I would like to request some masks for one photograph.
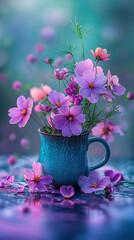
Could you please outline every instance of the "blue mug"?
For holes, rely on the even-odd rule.
[[[42,165],[44,173],[48,174],[53,176],[53,182],[55,186],[68,185],[74,185],[74,186],[78,184],[78,180],[81,175],[85,175],[88,176],[89,172],[98,168],[99,168],[105,164],[108,160],[110,156],[110,149],[108,143],[103,139],[98,137],[88,138],[89,134],[89,132],[83,133],[82,134],[78,136],[74,136],[70,137],[70,138],[59,135],[48,134],[39,129],[38,131],[40,136],[41,142],[41,147],[39,161]],[[88,165],[87,153],[89,145],[94,142],[101,142],[104,146],[106,150],[106,154],[104,160],[94,166],[90,167]]]

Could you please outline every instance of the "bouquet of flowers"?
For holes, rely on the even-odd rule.
[[[61,53],[66,55],[69,60],[62,69],[54,69],[53,59],[48,58],[44,61],[52,67],[53,74],[52,78],[57,81],[58,89],[53,91],[49,86],[43,84],[41,88],[33,87],[30,91],[31,97],[26,98],[23,96],[18,97],[17,102],[17,108],[9,108],[10,124],[14,124],[18,123],[18,127],[24,127],[31,116],[37,122],[40,120],[42,124],[39,123],[41,129],[47,133],[62,135],[65,137],[70,137],[73,135],[79,135],[83,132],[92,131],[92,135],[101,137],[105,139],[110,143],[113,139],[113,133],[118,133],[123,136],[123,133],[119,126],[108,120],[114,113],[118,112],[118,108],[114,106],[110,112],[103,111],[112,104],[118,100],[115,98],[125,93],[125,87],[119,83],[119,79],[116,75],[112,75],[109,69],[106,76],[103,70],[103,68],[98,64],[109,60],[110,54],[107,53],[107,50],[97,47],[95,51],[91,50],[91,54],[94,56],[95,64],[93,62],[90,58],[85,59],[83,40],[83,36],[89,32],[85,29],[84,29],[76,22],[72,24],[75,31],[76,31],[81,43],[82,49],[82,60],[78,62],[75,58],[75,52],[77,48],[67,44],[65,51]],[[38,102],[34,108],[36,114],[32,114],[33,102]]]

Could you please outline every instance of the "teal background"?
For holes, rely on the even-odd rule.
[[[20,129],[15,125],[8,125],[9,118],[7,114],[8,109],[16,105],[16,98],[21,94],[28,96],[30,91],[25,89],[35,86],[39,87],[41,83],[48,84],[53,88],[57,87],[54,79],[50,78],[52,74],[51,70],[44,62],[46,57],[56,58],[59,51],[63,50],[63,42],[69,41],[78,47],[75,58],[78,62],[82,57],[81,47],[80,42],[71,28],[70,19],[74,20],[76,18],[81,25],[92,31],[90,34],[86,35],[84,39],[85,53],[86,58],[94,59],[89,49],[94,49],[99,46],[108,50],[108,53],[111,53],[110,61],[100,64],[104,69],[106,75],[110,67],[112,74],[119,76],[120,81],[127,89],[127,91],[134,91],[134,65],[133,61],[134,53],[134,0],[96,0],[92,1],[72,0],[65,1],[57,0],[53,0],[49,1],[43,0],[38,1],[34,0],[25,0],[21,1],[15,0],[0,0],[0,72],[7,75],[7,82],[0,82],[0,154],[30,154],[39,153],[40,146],[40,142],[37,130],[38,127],[31,119],[24,129]],[[120,103],[122,113],[117,117],[112,119],[117,123],[120,124],[124,132],[124,137],[115,137],[115,141],[111,145],[112,158],[129,156],[130,157],[134,156],[133,144],[134,140],[133,122],[134,116],[134,101],[129,102],[125,102]],[[50,42],[43,40],[40,36],[40,30],[46,26],[52,26],[55,32],[55,38]],[[29,53],[38,55],[38,63],[31,65],[27,63],[26,58]],[[34,49],[37,42],[42,42],[45,46],[45,50],[42,54],[36,54]],[[15,91],[12,87],[12,83],[16,80],[22,81],[23,89],[20,91]],[[20,139],[25,136],[30,142],[29,148],[24,150],[20,145]],[[9,134],[16,131],[17,137],[15,142],[9,141]],[[94,155],[103,153],[99,148],[92,149],[92,154]],[[52,22],[53,15],[59,12],[57,16]]]

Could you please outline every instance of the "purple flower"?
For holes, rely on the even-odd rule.
[[[82,81],[83,77],[83,73],[88,70],[90,70],[94,71],[95,74],[96,72],[96,70],[93,66],[93,61],[92,63],[91,59],[86,59],[88,60],[78,62],[76,65],[75,70],[74,68],[74,72],[76,76],[76,82],[77,82],[79,81],[77,80]],[[97,66],[97,73],[103,72],[103,69],[101,67]]]
[[[80,95],[74,95],[72,96],[72,100],[74,104],[75,105],[80,105],[83,97]]]
[[[27,57],[27,61],[32,64],[36,62],[37,61],[37,57],[32,54],[29,54]]]
[[[11,133],[9,136],[10,141],[12,141],[12,142],[16,140],[16,133]]]
[[[44,110],[49,113],[52,109],[49,105],[48,105],[44,107]]]
[[[28,169],[24,169],[24,174],[25,172],[24,178],[27,182],[28,180],[28,185],[33,193],[36,189],[37,189],[44,192],[48,191],[47,187],[45,186],[51,184],[52,182],[53,177],[50,175],[45,175],[41,176],[42,170],[42,165],[39,163],[34,162],[33,165],[33,173],[32,171]]]
[[[78,181],[78,185],[80,186],[82,192],[87,193],[93,193],[93,192],[105,189],[109,184],[110,186],[110,178],[108,177],[103,177],[102,179],[97,171],[91,171],[89,175],[89,177],[83,176],[80,177]]]
[[[22,83],[20,81],[17,81],[13,82],[13,86],[12,84],[13,89],[18,90],[20,90],[22,86]]]
[[[60,114],[55,115],[54,120],[55,118],[55,125],[56,129],[61,130],[64,137],[71,137],[72,134],[76,135],[80,135],[82,131],[82,123],[84,123],[86,121],[85,116],[82,111],[81,106],[74,106],[70,108],[68,107],[63,107],[59,109]]]
[[[58,79],[59,80],[63,80],[68,74],[68,69],[64,68],[61,70],[58,68],[54,70],[54,77]]]
[[[26,148],[29,144],[29,143],[28,139],[24,138],[22,138],[20,142],[20,144],[22,148]]]
[[[110,70],[108,70],[107,79],[108,77],[108,85],[114,94],[119,95],[117,96],[122,95],[125,93],[126,88],[119,83],[119,78],[115,75],[112,76]]]
[[[37,52],[43,52],[44,50],[44,45],[42,43],[38,43],[37,45],[36,43],[35,50]]]
[[[107,100],[111,102],[114,98],[115,100],[115,98],[110,90],[108,89],[106,93],[102,94],[102,97]]]
[[[119,172],[114,172],[111,170],[106,170],[105,172],[104,170],[104,175],[107,176],[109,176],[112,183],[116,183],[120,181],[122,176],[123,175]]]
[[[101,94],[106,93],[106,88],[102,85],[104,85],[106,81],[106,77],[104,76],[103,72],[96,74],[91,70],[84,71],[82,79],[80,78],[78,78],[78,84],[81,88],[79,92],[83,97],[83,98],[87,98],[91,103],[95,103],[98,102],[100,93]]]
[[[106,122],[101,122],[95,125],[92,129],[92,135],[95,136],[100,137],[104,139],[110,143],[114,140],[114,138],[113,133],[117,133],[121,135],[119,136],[123,136],[123,133],[119,125],[116,125],[112,122],[108,120],[104,121]]]
[[[70,82],[68,86],[65,90],[65,92],[67,95],[72,96],[72,95],[77,93],[77,86],[74,82]]]
[[[133,100],[134,98],[134,92],[130,92],[128,93],[127,94],[127,99],[129,100]]]
[[[10,165],[14,165],[16,162],[16,157],[14,155],[10,155],[8,158],[8,164]]]
[[[70,102],[64,94],[60,92],[55,91],[57,90],[53,90],[49,93],[48,98],[51,104],[59,108],[63,107],[64,106],[69,106],[71,103]]]
[[[9,175],[4,179],[4,180],[0,182],[0,187],[4,187],[8,185],[9,185],[14,182],[15,176],[11,175],[13,176]]]
[[[61,186],[60,188],[60,192],[63,197],[67,198],[71,198],[74,194],[75,192],[74,191],[74,187],[72,186]]]
[[[20,128],[25,126],[27,124],[28,120],[30,117],[32,110],[33,105],[33,101],[29,96],[27,99],[23,96],[19,96],[17,100],[17,104],[18,108],[13,108],[9,109],[9,114],[8,114],[11,118],[9,122],[10,124],[14,124],[19,123],[18,125]]]

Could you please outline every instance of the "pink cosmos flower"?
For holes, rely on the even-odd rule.
[[[74,70],[75,76],[76,74],[76,80],[74,81],[78,82],[79,81],[77,80],[82,81],[84,72],[90,69],[91,70],[95,72],[93,73],[96,73],[96,69],[94,68],[93,63],[91,60],[92,59],[86,59],[88,60],[78,62],[76,65],[75,69]],[[101,67],[97,66],[97,73],[103,72],[103,69]]]
[[[64,106],[67,106],[71,105],[71,104],[67,97],[65,97],[65,95],[63,93],[59,92],[55,91],[57,90],[53,90],[49,93],[48,98],[48,99],[52,105],[58,107],[56,108],[60,108]]]
[[[55,125],[56,129],[61,130],[62,130],[62,135],[65,137],[71,137],[72,134],[76,135],[80,135],[82,131],[82,123],[84,123],[86,121],[85,116],[82,111],[81,106],[74,106],[70,108],[68,107],[63,107],[59,109],[60,114],[55,115],[54,119],[55,121]]]
[[[23,96],[21,96],[17,98],[17,108],[13,108],[9,109],[9,113],[8,114],[11,118],[9,122],[10,124],[14,124],[18,123],[18,125],[20,128],[25,126],[27,123],[30,117],[32,110],[33,105],[33,101],[29,96],[27,99]]]
[[[10,165],[14,165],[16,162],[16,157],[14,155],[10,155],[8,158],[8,164]]]
[[[63,197],[67,198],[71,198],[74,194],[75,192],[74,191],[74,187],[72,186],[61,186],[60,188],[60,192]]]
[[[32,54],[29,54],[27,57],[27,62],[31,63],[32,64],[36,62],[37,61],[37,57]]]
[[[96,125],[96,126],[92,128],[92,135],[95,136],[100,137],[106,140],[110,143],[114,140],[113,132],[114,133],[120,134],[120,136],[123,136],[123,133],[119,125],[116,125],[112,122],[108,120],[105,121],[107,122],[101,122],[97,124]]]
[[[119,95],[123,95],[125,92],[126,88],[119,83],[119,78],[115,75],[112,76],[110,70],[108,70],[107,79],[108,77],[108,87],[110,87],[111,91],[115,94],[119,96]]]
[[[99,61],[106,61],[110,59],[110,57],[109,59],[110,54],[107,54],[107,50],[105,49],[103,49],[99,47],[97,47],[95,51],[95,54],[93,50],[91,50],[91,52],[95,58]]]
[[[42,43],[38,43],[37,45],[36,43],[35,50],[36,52],[40,52],[39,53],[44,51],[44,45]]]
[[[13,82],[13,86],[12,84],[13,89],[18,90],[20,90],[22,86],[22,83],[20,81],[17,81]]]
[[[63,80],[68,74],[68,69],[64,68],[61,70],[58,68],[54,70],[54,77],[58,79],[59,80]]]
[[[33,165],[33,173],[32,171],[28,169],[24,169],[24,174],[25,172],[24,178],[27,182],[28,180],[28,185],[33,193],[36,189],[37,189],[44,192],[48,191],[47,187],[45,186],[51,184],[52,182],[53,177],[50,175],[45,175],[41,176],[42,170],[42,165],[39,163],[34,162]]]
[[[37,112],[42,112],[44,110],[45,106],[46,105],[42,104],[39,102],[36,106],[35,104],[34,111]]]
[[[52,89],[48,86],[46,85],[42,85],[41,88],[34,87],[30,89],[30,94],[33,99],[34,102],[39,101],[47,97],[47,96]]]
[[[110,178],[108,176],[101,178],[98,172],[96,171],[91,171],[89,175],[89,177],[83,176],[80,177],[78,181],[78,185],[80,186],[82,192],[87,193],[92,193],[96,191],[99,191],[105,189],[109,184],[110,186]]]

